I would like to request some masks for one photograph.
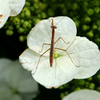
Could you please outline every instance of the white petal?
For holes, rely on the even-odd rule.
[[[5,71],[5,67],[6,69],[12,62],[10,59],[2,58],[0,60],[0,75],[4,69]]]
[[[1,81],[0,83],[0,100],[10,100],[11,95],[12,97],[12,92],[8,86],[6,85],[8,84],[3,83],[3,85]]]
[[[34,97],[36,97],[36,94],[32,93],[33,94],[27,94],[29,93],[25,94],[24,94],[20,96],[24,99],[22,100],[33,100]]]
[[[33,71],[34,70],[35,71],[37,65],[40,55],[35,52],[34,51],[30,49],[26,49],[20,56],[19,59],[23,67],[29,71]]]
[[[56,88],[63,84],[67,83],[67,82],[71,81],[78,71],[78,68],[72,63],[70,59],[65,56],[61,57],[60,57],[55,60],[54,61],[53,65],[54,66],[50,67],[49,59],[45,59],[43,63],[43,60],[42,63],[39,63],[38,67],[36,72],[33,76],[35,80],[47,88],[51,88],[54,87]]]
[[[25,70],[21,67],[21,65],[17,59],[15,62],[14,60],[12,64],[10,64],[10,65],[7,69],[6,67],[5,77],[7,81],[7,84],[18,91],[22,93],[25,93],[28,92],[26,93],[31,92],[37,92],[38,88],[37,84],[33,79],[30,73]]]
[[[22,100],[22,99],[19,95],[15,94],[11,96],[10,100]]]
[[[5,83],[0,81],[0,100],[22,100],[20,96],[18,95],[13,94],[12,90],[11,89],[8,85],[8,84]]]
[[[52,20],[50,19],[53,19],[54,24],[57,28],[55,30],[55,42],[58,38],[62,37],[64,41],[68,43],[69,41],[69,44],[65,47],[63,48],[67,48],[71,43],[74,39],[76,35],[76,26],[74,22],[68,17],[60,16],[62,17],[57,17],[46,19],[48,20],[43,20],[36,24],[36,25],[30,32],[27,38],[28,46],[29,48],[39,53],[39,51],[41,51],[43,43],[51,44],[49,43],[51,43],[52,31],[51,26]],[[45,51],[51,46],[49,45],[45,45],[43,48],[43,52],[42,50],[41,54]]]
[[[25,0],[9,0],[9,5],[11,8],[10,16],[14,16],[18,15],[21,11],[23,7],[25,4]]]
[[[67,96],[62,99],[64,100],[100,100],[100,92],[98,92],[94,90],[92,90],[84,89],[79,91],[73,92]]]
[[[3,27],[3,26],[7,20],[9,16],[10,12],[10,8],[8,3],[7,0],[0,0],[0,28]]]
[[[4,72],[7,67],[9,67],[12,62],[11,60],[5,58],[1,58],[0,61],[0,80],[4,80]]]
[[[10,87],[11,86],[13,88],[17,88],[19,84],[19,82],[23,77],[23,73],[22,75],[23,71],[23,67],[22,69],[21,65],[18,60],[14,61],[13,61],[11,65],[7,68],[6,69],[4,75],[5,73],[5,76],[6,80]]]
[[[99,53],[98,46],[94,43],[93,42],[88,40],[89,39],[84,38],[79,40],[80,39],[78,38],[79,41],[78,42],[76,46],[74,48],[73,53],[75,53],[75,55],[79,58],[83,58],[84,57],[84,59],[91,59],[95,58],[98,54]],[[84,55],[85,56],[83,56],[83,55]]]
[[[32,93],[33,91],[33,94],[37,94],[38,90],[38,85],[36,81],[35,82],[31,76],[25,79],[23,79],[19,82],[18,91],[21,93]]]
[[[99,63],[100,57],[100,52],[96,44],[91,41],[90,41],[87,39],[83,37],[77,37],[73,43],[68,50],[68,51],[71,55],[72,58],[76,64],[77,65],[79,66],[79,71],[77,75],[76,74],[75,78],[80,78],[78,79],[83,78],[87,78],[93,75],[99,70],[100,66],[100,61]]]

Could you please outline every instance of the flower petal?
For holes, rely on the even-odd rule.
[[[67,83],[67,82],[71,81],[78,71],[78,68],[72,63],[70,59],[65,56],[61,57],[60,57],[55,60],[54,59],[53,67],[50,67],[49,60],[50,59],[46,59],[39,64],[36,72],[34,75],[32,75],[35,80],[47,88],[51,88],[54,87],[56,88],[63,84]]]
[[[19,59],[23,67],[29,71],[33,71],[34,70],[35,71],[39,58],[40,55],[35,52],[34,51],[30,49],[26,49],[19,57]]]
[[[76,35],[76,26],[72,19],[71,19],[68,17],[60,16],[62,17],[55,17],[53,18],[53,17],[46,20],[43,20],[36,24],[36,25],[30,32],[27,38],[28,42],[27,40],[28,46],[29,48],[39,53],[40,53],[40,52],[42,48],[43,43],[51,44],[49,43],[51,43],[52,31],[51,25],[52,21],[51,19],[53,19],[54,25],[58,28],[55,29],[55,42],[58,38],[62,37],[65,42],[68,43],[69,41],[69,44],[65,47],[63,48],[67,48],[71,43],[74,39]],[[45,51],[51,46],[49,45],[45,45],[43,48],[43,52],[42,50],[41,54]]]
[[[23,67],[22,69],[21,65],[18,60],[14,61],[13,61],[10,66],[9,65],[7,69],[6,67],[5,73],[3,74],[5,74],[5,78],[9,86],[11,86],[13,88],[17,88],[21,79],[23,78],[23,74],[22,76],[23,70],[22,71]]]
[[[12,92],[8,86],[6,85],[8,84],[5,84],[0,81],[0,100],[10,100],[11,95],[12,97]]]
[[[10,6],[9,8],[8,0],[0,0],[0,28],[3,27],[3,26],[7,20],[9,16],[10,12]]]
[[[67,96],[62,99],[64,100],[85,100],[83,99],[88,100],[100,100],[100,92],[98,92],[94,90],[82,89],[84,90],[78,90],[80,91],[73,92]]]
[[[19,83],[18,87],[18,91],[21,93],[30,93],[34,92],[34,94],[37,94],[38,90],[38,83],[37,85],[36,81],[34,81],[32,77],[31,78],[31,74],[29,78],[29,75],[28,78],[24,79],[22,79]]]
[[[71,57],[74,61],[76,64],[77,65],[79,66],[79,71],[77,75],[74,77],[78,79],[83,78],[87,78],[93,75],[99,70],[100,66],[100,61],[99,63],[100,57],[100,52],[96,44],[91,41],[90,42],[87,38],[83,37],[76,37],[75,41],[73,43],[68,50],[68,51],[71,55]]]
[[[23,7],[25,4],[25,0],[9,0],[9,5],[11,8],[10,16],[14,16],[18,15],[21,11]]]
[[[30,73],[25,70],[21,67],[21,65],[17,59],[16,61],[15,61],[6,69],[5,74],[6,81],[8,85],[15,89],[18,89],[16,90],[22,93],[27,93],[30,92],[28,93],[35,92],[35,94],[38,90],[38,88],[37,84],[33,79]]]
[[[19,95],[15,94],[11,96],[10,100],[22,100],[22,99]]]
[[[29,93],[31,94],[27,93],[28,94],[24,93],[26,94],[21,94],[22,100],[31,100],[36,97],[36,93]]]
[[[5,69],[13,62],[11,60],[3,58],[1,58],[0,61],[0,80],[2,80],[3,79],[4,81],[4,73]]]

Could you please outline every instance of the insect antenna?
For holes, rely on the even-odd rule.
[[[65,18],[65,17],[61,18],[55,25],[56,26],[61,20]]]

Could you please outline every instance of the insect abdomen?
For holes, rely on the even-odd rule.
[[[55,46],[51,45],[50,54],[50,67],[52,67],[54,54],[54,47]]]
[[[53,62],[54,50],[54,29],[53,27],[52,34],[53,32],[52,37],[51,45],[50,52],[50,67],[52,67]]]

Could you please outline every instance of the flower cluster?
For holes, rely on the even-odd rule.
[[[18,15],[21,11],[25,3],[25,0],[0,0],[0,28],[3,27],[3,26],[7,20],[9,16],[14,16]]]
[[[100,61],[99,63],[100,57],[100,53],[96,44],[84,37],[82,37],[76,36],[76,26],[72,19],[71,18],[62,16],[62,17],[49,18],[49,19],[41,21],[38,23],[36,25],[30,32],[27,38],[28,48],[21,54],[19,58],[21,63],[24,68],[32,72],[32,75],[35,80],[41,84],[48,88],[55,87],[55,88],[70,81],[75,78],[76,79],[82,79],[87,78],[93,75],[99,70],[100,66]],[[49,60],[50,54],[49,56],[49,51],[50,45],[45,45],[43,46],[43,43],[48,44],[50,44],[52,35],[52,31],[51,26],[52,20],[50,19],[53,19],[54,23],[55,26],[56,24],[57,29],[55,29],[55,41],[57,41],[54,46],[54,54],[53,65],[54,66],[50,67]],[[42,55],[41,59],[39,61],[40,55]],[[42,52],[39,51],[41,51],[42,49]]]

